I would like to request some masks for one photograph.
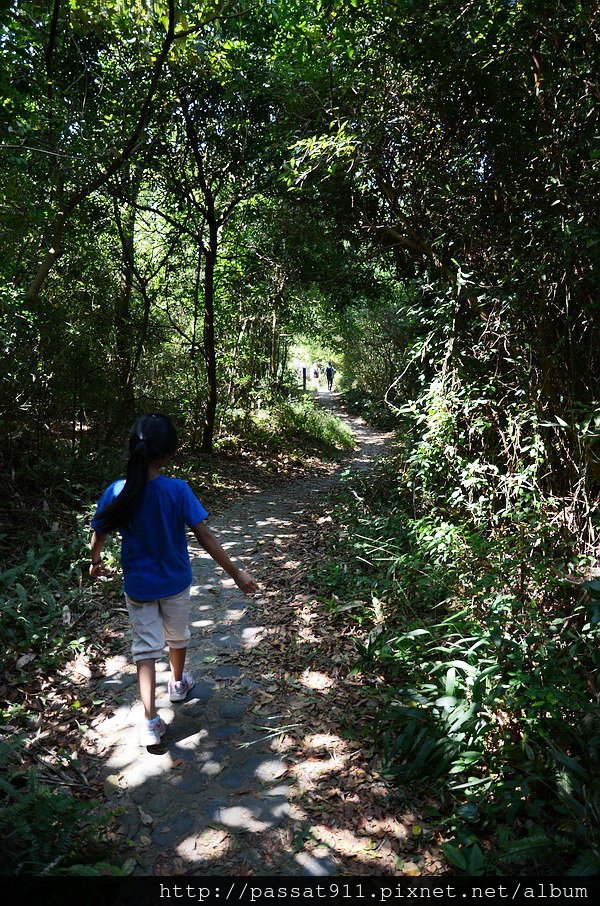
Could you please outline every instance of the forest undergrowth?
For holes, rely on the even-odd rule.
[[[318,592],[340,624],[359,631],[355,671],[378,702],[377,718],[365,732],[382,758],[384,775],[399,789],[436,794],[440,805],[428,807],[429,818],[445,835],[444,855],[460,874],[597,874],[600,867],[600,712],[597,687],[599,582],[589,570],[589,553],[565,527],[556,500],[524,491],[512,495],[508,506],[498,507],[498,482],[478,480],[476,495],[464,474],[455,476],[430,431],[429,444],[417,443],[409,418],[404,418],[393,455],[379,467],[375,479],[355,474],[337,496],[327,558],[313,572]]]
[[[114,814],[97,810],[93,802],[101,788],[100,766],[80,749],[80,739],[92,721],[111,705],[111,693],[98,691],[96,681],[102,678],[104,660],[122,647],[121,589],[118,568],[118,541],[108,543],[106,561],[110,580],[93,585],[88,578],[90,522],[100,491],[123,470],[123,455],[108,448],[72,453],[56,438],[34,453],[11,459],[11,473],[3,475],[3,493],[0,580],[3,616],[0,632],[3,668],[0,689],[0,827],[5,843],[0,861],[2,874],[128,874],[133,863],[116,861],[116,842],[111,830]],[[335,418],[314,408],[308,396],[241,418],[233,416],[224,421],[214,456],[206,456],[183,445],[170,473],[186,479],[211,513],[219,513],[241,495],[259,491],[278,483],[327,469],[353,444],[350,432]]]

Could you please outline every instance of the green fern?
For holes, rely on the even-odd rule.
[[[502,852],[502,860],[507,863],[518,862],[524,862],[533,858],[539,858],[561,850],[572,848],[572,842],[566,838],[550,837],[540,831],[520,840],[513,840],[506,844]]]
[[[36,875],[53,873],[57,867],[75,860],[81,861],[99,850],[106,849],[99,836],[99,825],[110,816],[93,817],[91,803],[78,801],[68,793],[58,792],[43,784],[35,770],[31,768],[26,775],[15,772],[8,778],[0,776],[0,837],[3,843],[0,859],[0,873],[15,875]]]
[[[580,855],[569,870],[565,873],[569,876],[596,876],[600,875],[600,852],[590,849]]]

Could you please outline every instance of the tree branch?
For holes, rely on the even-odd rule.
[[[149,86],[135,126],[129,138],[116,158],[95,177],[82,187],[71,194],[56,215],[52,230],[52,243],[26,294],[26,301],[29,305],[36,300],[52,268],[63,252],[63,239],[65,227],[75,210],[87,197],[107,183],[119,170],[134,152],[143,133],[150,115],[153,101],[161,78],[163,67],[174,39],[175,27],[175,0],[168,0],[169,16],[167,32],[160,51],[153,68]]]

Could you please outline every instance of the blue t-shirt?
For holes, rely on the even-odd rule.
[[[185,481],[161,476],[147,482],[141,502],[132,519],[129,528],[122,528],[121,559],[124,581],[124,589],[127,595],[139,601],[149,601],[178,594],[192,583],[192,574],[187,543],[186,526],[191,528],[206,519],[208,514]],[[121,479],[112,483],[102,496],[91,524],[97,530],[97,517],[101,510],[115,499],[124,487],[125,481]]]

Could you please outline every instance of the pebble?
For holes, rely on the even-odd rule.
[[[248,697],[241,699],[233,700],[224,702],[220,709],[220,714],[223,718],[230,719],[236,719],[241,718],[251,703],[251,699]]]
[[[218,666],[214,669],[214,673],[215,677],[220,678],[229,678],[236,677],[240,676],[242,672],[240,667],[234,665],[224,664]]]
[[[197,700],[202,703],[205,703],[209,701],[214,691],[214,684],[206,682],[200,682],[196,681],[196,683],[192,690],[189,692],[187,698],[183,704],[185,705]]]

